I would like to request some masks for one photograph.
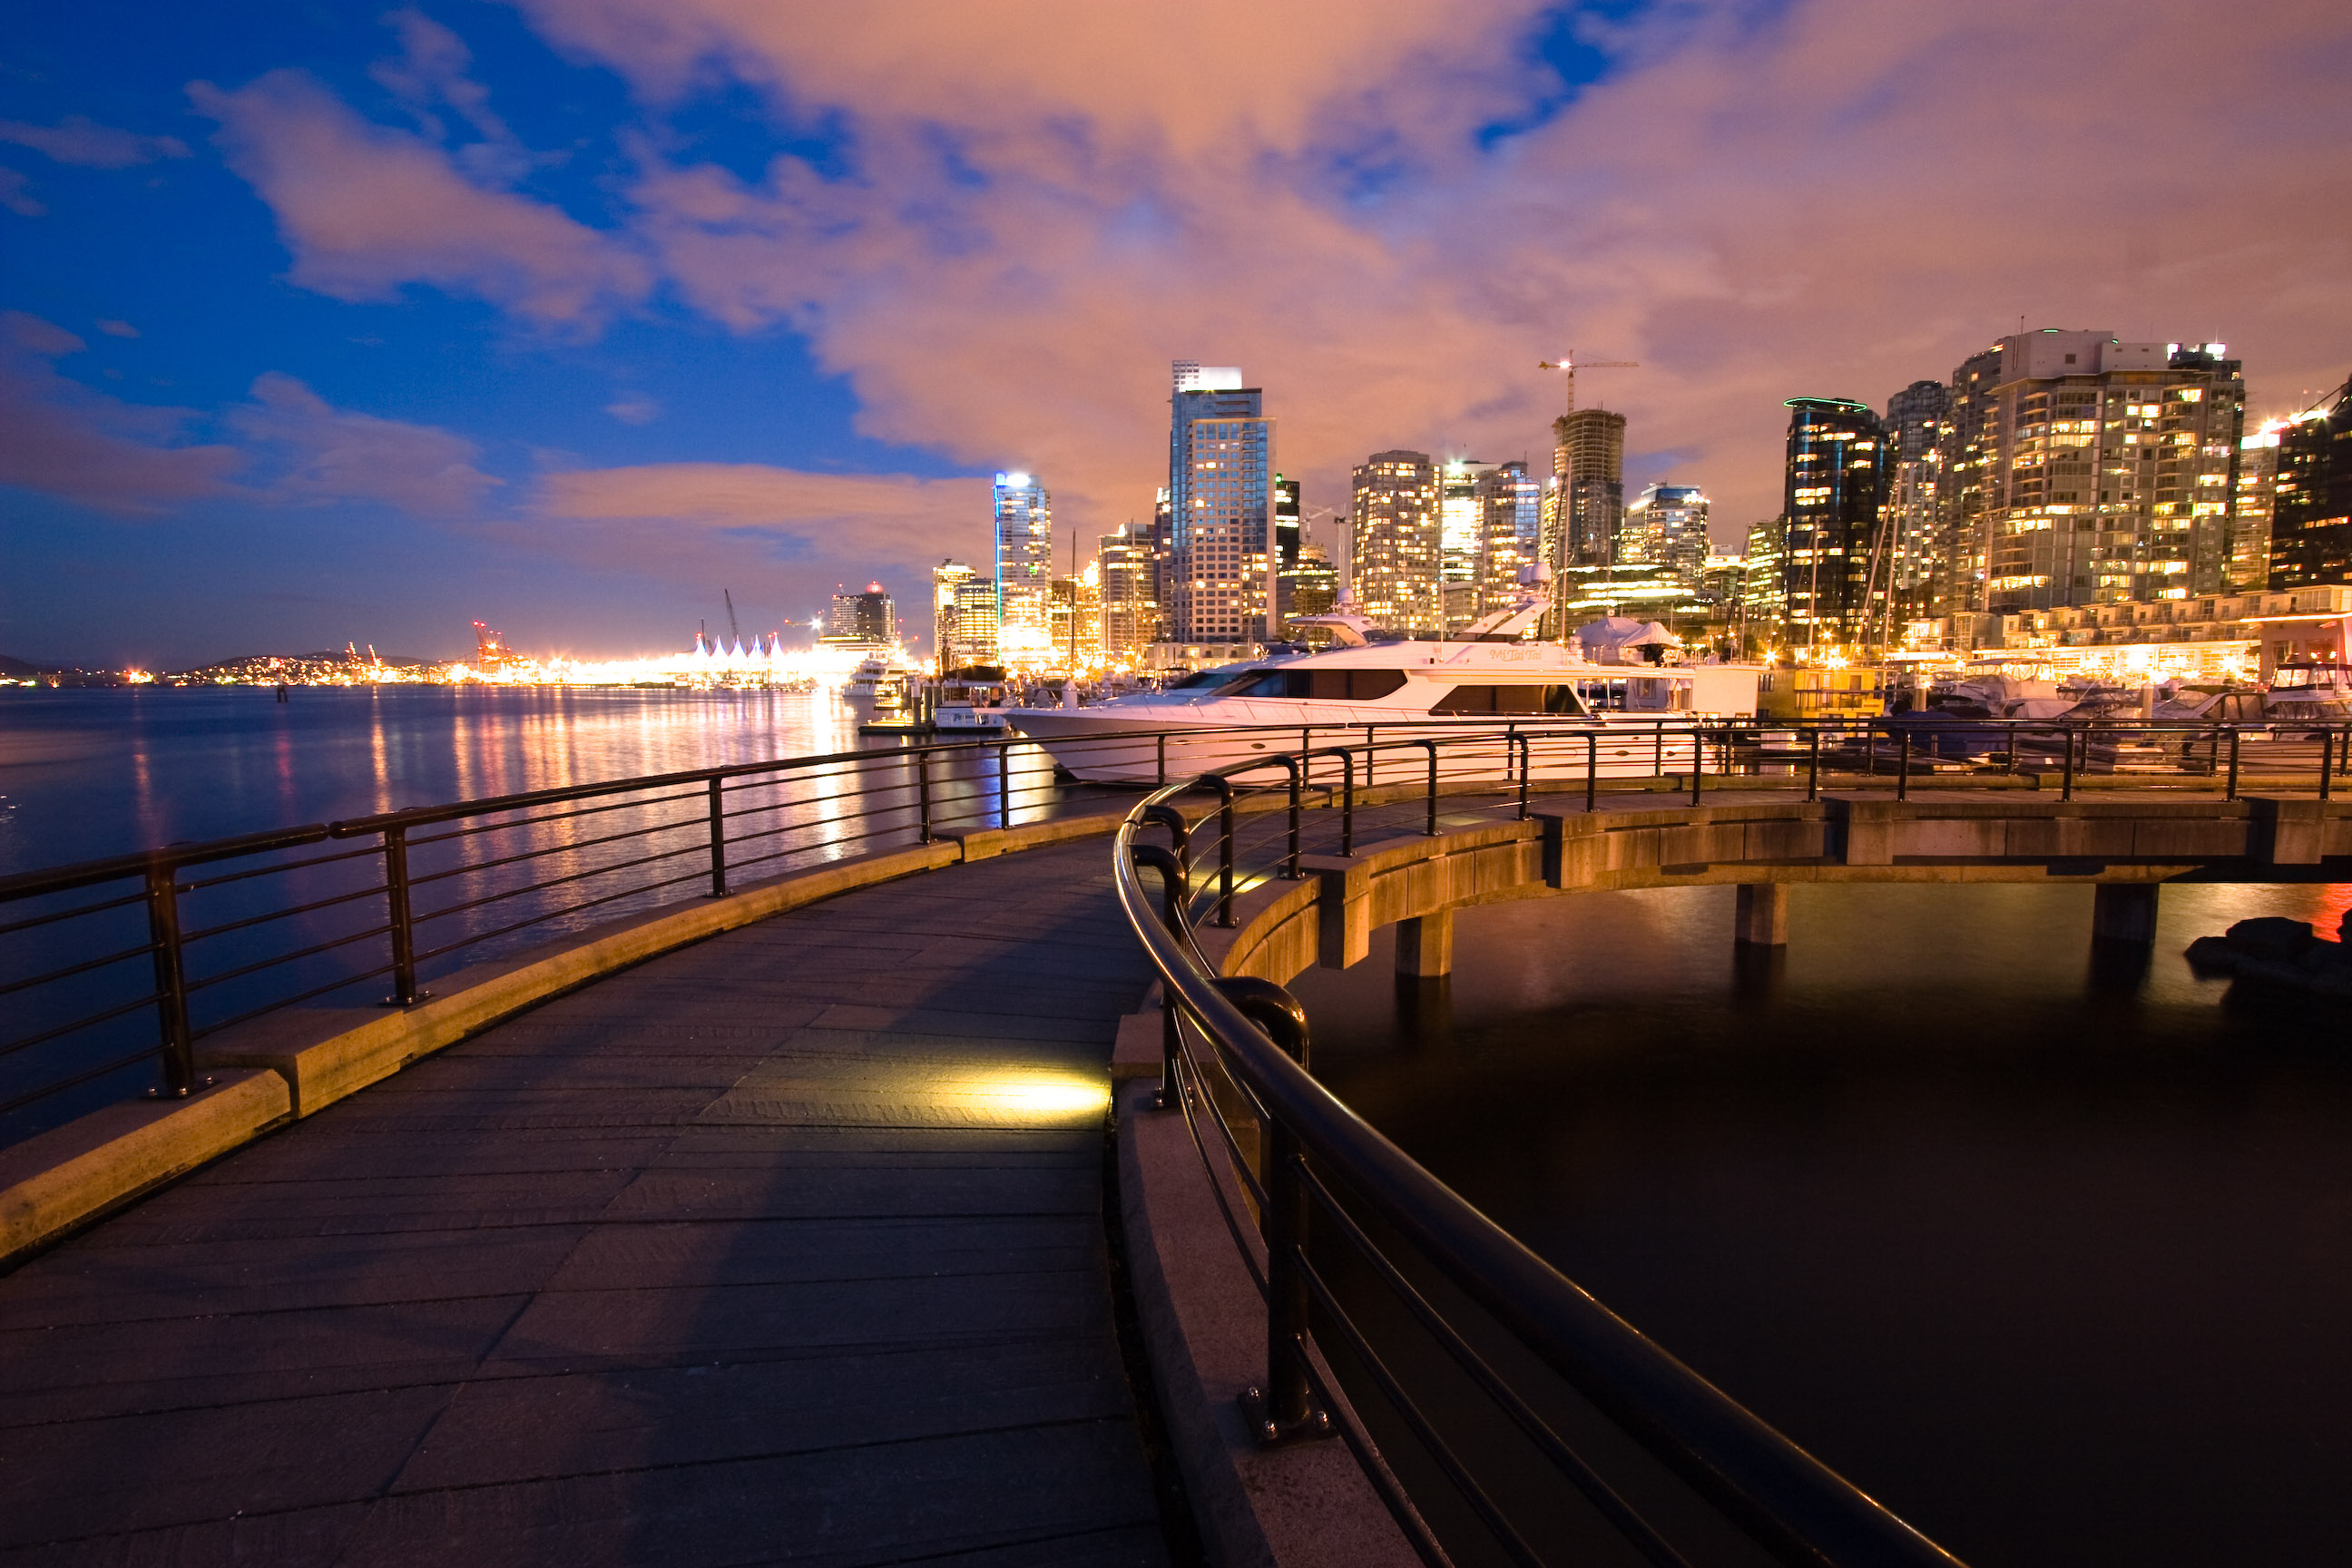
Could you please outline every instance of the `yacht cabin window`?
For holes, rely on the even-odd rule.
[[[1316,700],[1373,700],[1391,694],[1403,687],[1407,679],[1402,669],[1312,668],[1273,669],[1231,690],[1232,695]]]
[[[1456,686],[1433,706],[1432,712],[1462,714],[1550,715],[1584,716],[1588,711],[1573,685],[1515,683]]]

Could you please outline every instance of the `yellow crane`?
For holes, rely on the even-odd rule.
[[[1539,362],[1539,369],[1565,372],[1567,392],[1566,411],[1572,414],[1575,409],[1575,378],[1579,369],[1638,368],[1640,362],[1577,360],[1572,349],[1559,362]]]

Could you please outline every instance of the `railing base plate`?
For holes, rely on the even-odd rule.
[[[1237,1399],[1254,1440],[1260,1448],[1271,1448],[1322,1440],[1337,1435],[1328,1412],[1311,1405],[1306,1415],[1296,1422],[1282,1423],[1271,1418],[1262,1388],[1253,1385],[1245,1388]]]

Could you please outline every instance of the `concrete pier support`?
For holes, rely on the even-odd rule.
[[[1396,963],[1398,974],[1418,978],[1435,978],[1450,975],[1454,963],[1454,910],[1446,909],[1397,922]]]
[[[2149,944],[2156,937],[2159,887],[2154,883],[2097,885],[2095,890],[2093,933],[2095,941]]]
[[[1739,884],[1737,889],[1736,942],[1759,947],[1783,947],[1787,942],[1788,888],[1780,883]]]

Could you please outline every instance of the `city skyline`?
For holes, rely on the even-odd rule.
[[[667,644],[728,587],[763,626],[874,576],[911,604],[940,557],[983,558],[990,475],[1020,468],[1053,477],[1057,518],[1093,538],[1146,511],[1174,356],[1244,364],[1282,422],[1281,468],[1329,506],[1368,451],[1403,448],[1543,467],[1558,380],[1535,367],[1570,347],[1638,362],[1582,395],[1629,417],[1623,493],[1663,480],[1705,486],[1719,546],[1778,508],[1783,398],[1823,395],[1870,404],[1961,362],[2012,323],[2224,340],[2246,364],[2249,420],[2290,413],[2341,381],[2352,306],[2327,286],[2345,253],[2342,79],[2352,26],[2325,7],[2275,3],[2224,16],[2193,6],[1984,7],[1913,14],[1812,0],[1767,9],[1401,5],[1379,15],[1234,6],[1202,26],[1035,4],[985,26],[953,5],[790,30],[726,5],[543,3],[290,15],[281,28],[215,28],[192,15],[103,3],[22,19],[0,143],[0,428],[7,539],[0,653],[181,665],[267,641],[451,649],[481,615],[532,645],[611,650]],[[2113,220],[1985,225],[2025,163]],[[2081,85],[2087,58],[2116,80],[2197,80],[2162,116]],[[1984,124],[1980,75],[1991,58],[2021,113]],[[1236,46],[1296,64],[1262,81],[1221,68]],[[2189,221],[2178,204],[2201,191],[2252,221]],[[977,87],[1004,70],[1029,84],[1019,103]]]

